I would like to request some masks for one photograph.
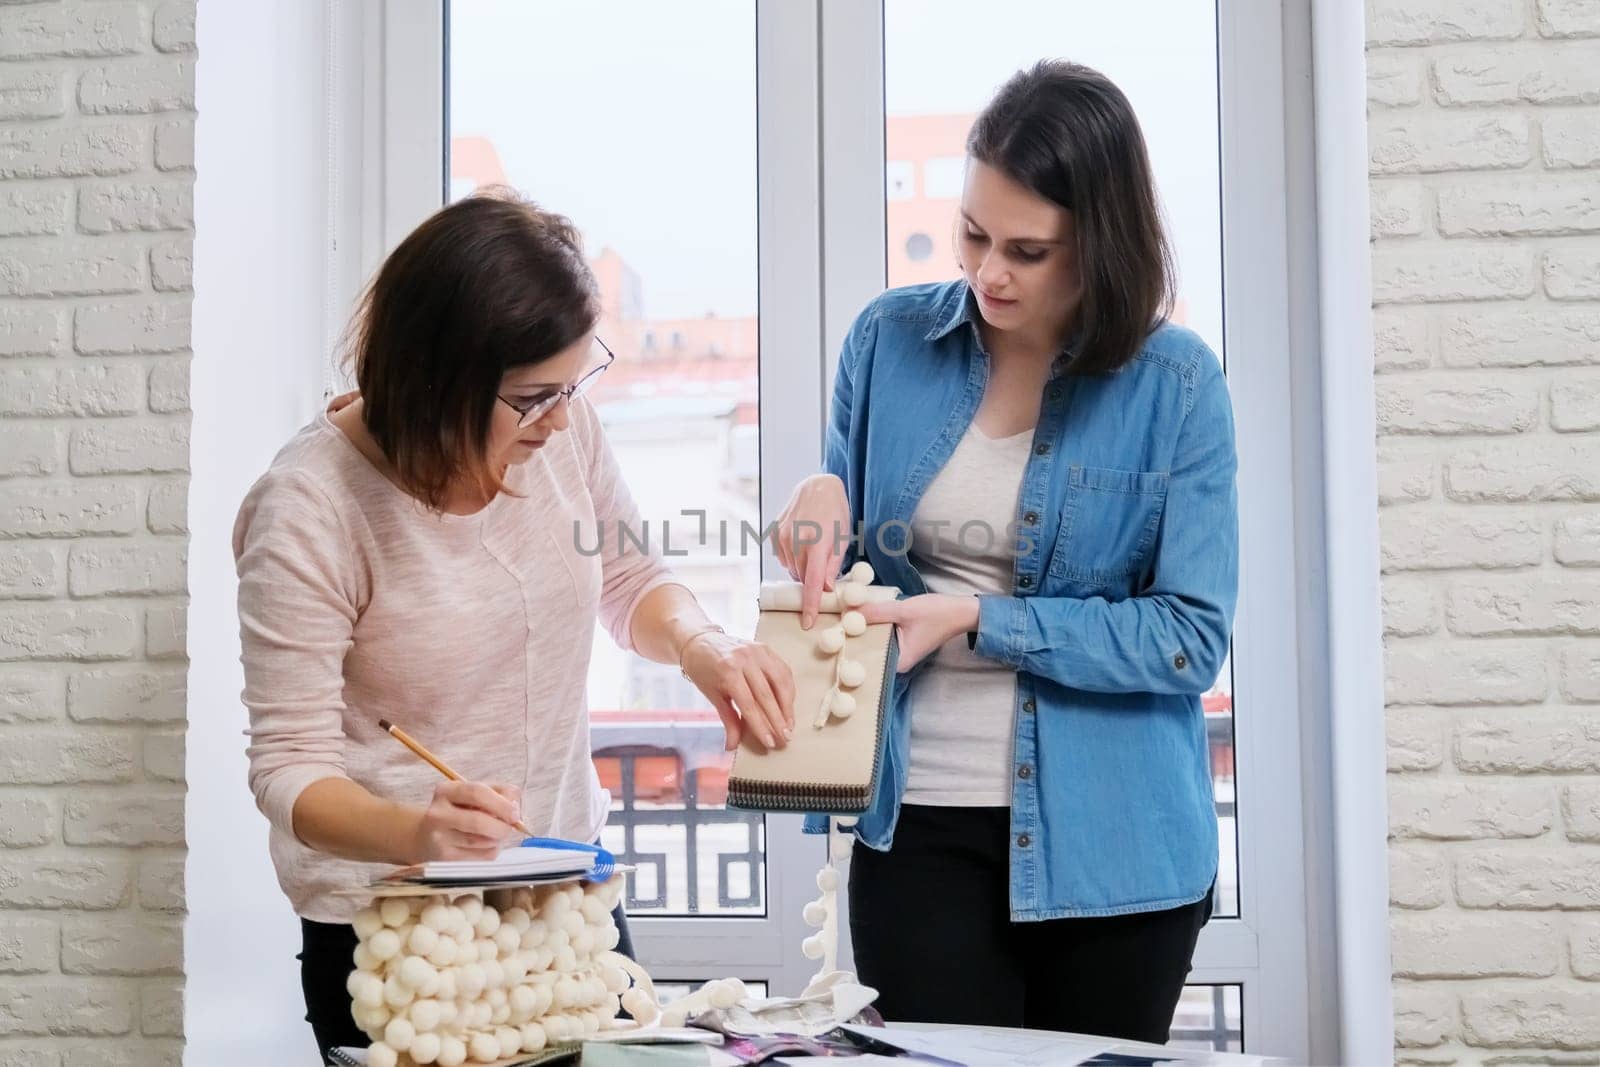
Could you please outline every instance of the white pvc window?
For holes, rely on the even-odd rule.
[[[1146,130],[1183,270],[1181,316],[1225,358],[1239,432],[1243,576],[1233,656],[1208,701],[1218,725],[1213,764],[1224,835],[1217,918],[1204,932],[1178,1024],[1185,1038],[1303,1059],[1309,1044],[1292,461],[1287,193],[1282,13],[1275,6],[1154,0],[1099,7],[1013,0],[984,7],[931,0],[828,4],[805,0],[730,0],[683,6],[612,0],[585,5],[467,0],[388,0],[382,25],[382,130],[365,233],[368,261],[466,184],[457,137],[489,137],[508,181],[583,227],[599,266],[624,265],[609,282],[616,329],[633,330],[634,361],[740,361],[754,332],[753,372],[669,383],[636,376],[622,408],[648,422],[665,404],[729,514],[773,519],[796,480],[818,469],[827,386],[847,323],[885,284],[953,277],[948,214],[959,191],[961,144],[971,115],[1014,68],[1045,56],[1066,56],[1102,68],[1128,90]],[[642,910],[634,928],[642,953],[664,979],[733,974],[796,990],[809,974],[798,917],[822,850],[799,836],[795,818],[767,817],[758,844],[715,840],[706,855],[735,856],[739,906],[711,906],[718,875],[687,865],[665,868],[663,906]],[[707,487],[655,462],[646,428],[619,415],[607,424],[632,481],[672,510]],[[600,681],[620,706],[639,693],[639,712],[692,701],[647,667],[626,664]],[[752,563],[715,578],[712,566],[695,578],[709,599],[724,595],[735,626],[756,573]],[[712,320],[753,319],[741,332],[699,337]],[[755,420],[727,416],[754,393]],[[657,852],[683,851],[683,840],[656,837]],[[679,257],[646,251],[671,236]],[[657,789],[673,769],[656,766],[647,776]],[[686,886],[696,878],[701,891],[691,909]]]

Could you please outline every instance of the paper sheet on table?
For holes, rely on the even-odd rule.
[[[1029,1033],[996,1031],[973,1028],[956,1028],[927,1031],[888,1027],[884,1028],[845,1026],[846,1030],[888,1043],[912,1053],[970,1067],[1074,1067],[1113,1047],[1114,1042],[1085,1040],[1080,1038]]]

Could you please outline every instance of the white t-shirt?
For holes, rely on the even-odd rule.
[[[943,645],[911,683],[910,768],[903,803],[942,806],[1010,806],[1013,782],[1012,753],[1016,675],[1014,669],[970,651],[965,633]],[[911,560],[932,594],[1010,594],[1014,567],[1016,509],[1023,472],[1032,447],[1032,429],[1001,439],[988,438],[973,424],[923,496],[912,518]]]

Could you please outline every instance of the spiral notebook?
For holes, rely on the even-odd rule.
[[[494,859],[469,861],[435,861],[392,869],[373,879],[371,885],[395,885],[472,886],[571,880],[575,878],[599,882],[608,880],[616,869],[615,857],[607,850],[594,845],[548,838],[527,838],[517,847],[503,849]]]
[[[793,670],[796,688],[794,735],[786,748],[760,752],[741,744],[730,772],[728,802],[731,807],[766,811],[859,814],[867,809],[875,792],[887,738],[887,712],[897,660],[897,645],[892,624],[871,625],[859,636],[847,637],[841,654],[827,654],[818,649],[820,633],[839,624],[846,607],[839,591],[824,594],[822,609],[811,631],[800,628],[800,583],[773,582],[762,584],[756,640],[770,646]],[[846,719],[829,715],[821,726],[816,725],[824,702],[837,687],[837,659],[840,655],[861,665],[864,677],[858,686],[842,689],[854,699],[855,708]],[[893,587],[870,586],[863,589],[868,602],[895,600],[899,591]]]

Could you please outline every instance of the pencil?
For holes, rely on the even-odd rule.
[[[455,781],[464,781],[463,777],[438,758],[403,730],[385,719],[379,719],[380,727],[449,779]],[[524,835],[530,837],[534,835],[522,822],[518,821],[511,824]]]

